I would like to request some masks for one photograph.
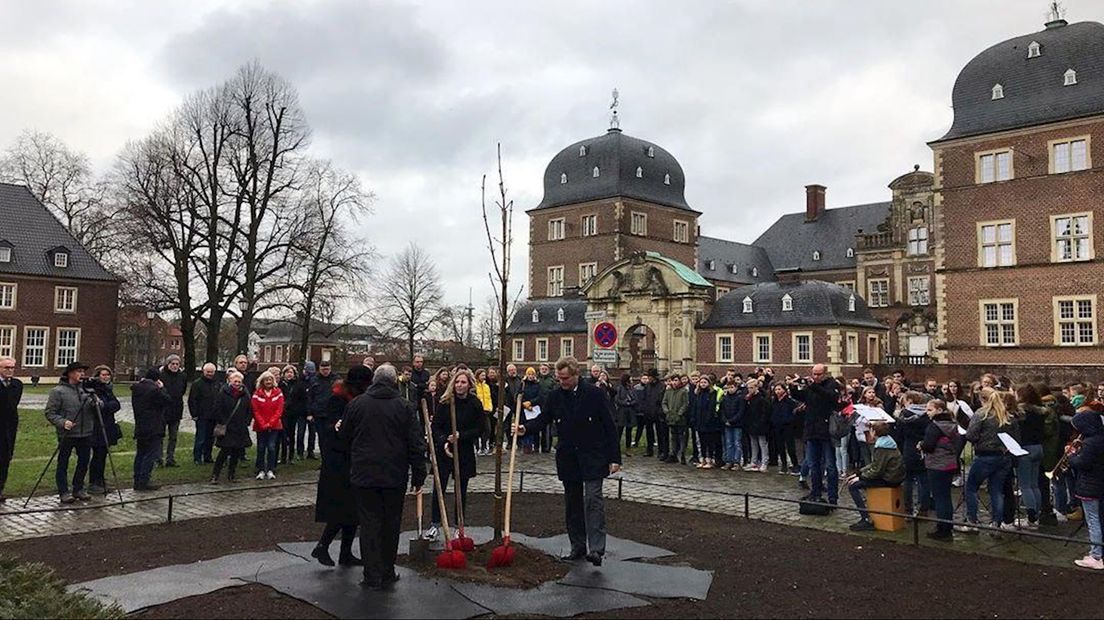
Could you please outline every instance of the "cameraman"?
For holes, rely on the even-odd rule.
[[[804,434],[811,489],[809,495],[804,498],[814,502],[824,502],[822,494],[825,489],[824,474],[827,469],[827,485],[828,503],[838,504],[838,480],[839,476],[829,428],[829,417],[839,409],[840,386],[827,372],[825,364],[815,364],[812,369],[810,377],[790,381],[791,397],[804,404]]]
[[[113,394],[112,371],[107,365],[100,365],[93,370],[93,379],[84,382],[94,390],[101,403],[99,415],[94,415],[94,432],[90,438],[91,450],[91,458],[89,470],[89,493],[93,495],[105,495],[107,491],[105,468],[110,447],[116,445],[123,435],[114,415],[121,409],[120,400]]]
[[[82,385],[87,365],[74,361],[65,368],[58,385],[50,391],[44,413],[46,418],[57,430],[59,444],[57,460],[56,483],[61,503],[71,505],[75,500],[88,501],[92,498],[84,489],[85,479],[89,466],[91,450],[91,438],[95,429],[95,395],[90,388]],[[71,493],[68,480],[69,458],[75,450],[78,457],[73,476]]]

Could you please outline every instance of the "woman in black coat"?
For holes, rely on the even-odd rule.
[[[625,438],[625,455],[632,454],[626,451],[631,447],[633,426],[639,409],[636,390],[632,384],[630,373],[624,373],[615,392],[614,399],[615,408],[613,418],[618,438],[619,446],[622,432]]]
[[[346,379],[335,382],[331,396],[327,401],[323,416],[316,416],[321,449],[321,464],[316,498],[315,521],[326,525],[311,556],[326,566],[334,566],[334,562],[328,549],[337,535],[341,534],[340,550],[338,563],[343,566],[361,566],[363,561],[352,554],[352,547],[359,521],[350,481],[350,467],[349,438],[338,437],[337,428],[349,401],[363,393],[371,379],[368,370],[362,367],[352,367]]]
[[[243,374],[233,371],[228,377],[228,384],[222,388],[216,400],[215,411],[216,425],[225,425],[225,434],[216,438],[215,444],[219,449],[210,483],[217,484],[223,467],[229,459],[228,481],[236,482],[236,466],[244,455],[247,448],[253,445],[249,430],[249,426],[253,419],[249,391],[245,388]]]
[[[453,483],[460,491],[461,503],[466,506],[467,490],[470,479],[476,477],[476,464],[475,445],[483,430],[484,409],[474,391],[475,379],[470,370],[458,368],[446,389],[432,422],[433,445],[436,450],[442,493],[446,490],[448,482],[454,471],[452,453],[452,428],[450,408],[454,402],[456,412],[459,467],[460,480]],[[432,525],[426,536],[435,538],[441,518],[438,500],[432,503]]]
[[[298,372],[294,366],[288,364],[282,371],[283,378],[278,385],[285,398],[285,407],[282,421],[283,425],[283,437],[277,442],[281,465],[292,461],[297,456],[301,461],[304,457],[303,446],[299,445],[298,454],[296,448],[296,436],[298,425],[305,425],[307,412],[307,383],[299,377]]]

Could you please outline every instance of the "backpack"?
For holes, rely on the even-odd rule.
[[[831,438],[838,441],[849,435],[852,431],[851,421],[840,412],[832,412],[829,417],[829,434]]]

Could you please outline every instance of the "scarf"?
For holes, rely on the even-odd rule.
[[[894,439],[890,436],[886,435],[887,436],[878,437],[875,443],[875,449],[891,449],[895,450],[898,448],[897,444]]]

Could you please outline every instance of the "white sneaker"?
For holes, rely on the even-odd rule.
[[[1015,531],[1019,529],[1016,524],[1012,523],[1001,523],[999,526],[1001,530],[1008,531]]]
[[[270,480],[275,480],[276,476],[274,472],[272,471],[268,471],[266,475],[267,479]]]
[[[1059,511],[1055,510],[1053,513],[1056,519],[1060,523],[1064,523],[1069,521],[1067,515]]]
[[[952,482],[952,486],[957,488],[963,486],[963,477],[960,473]]]
[[[1074,562],[1078,566],[1084,568],[1095,570],[1104,570],[1104,560],[1095,558],[1088,555]]]
[[[266,473],[262,471],[257,474],[255,478],[257,480],[264,480],[266,475]]]
[[[768,473],[769,469],[768,465],[767,464],[763,464],[758,470],[762,473]]]
[[[743,467],[743,471],[747,472],[751,472],[758,471],[759,467],[753,464],[749,464]]]

